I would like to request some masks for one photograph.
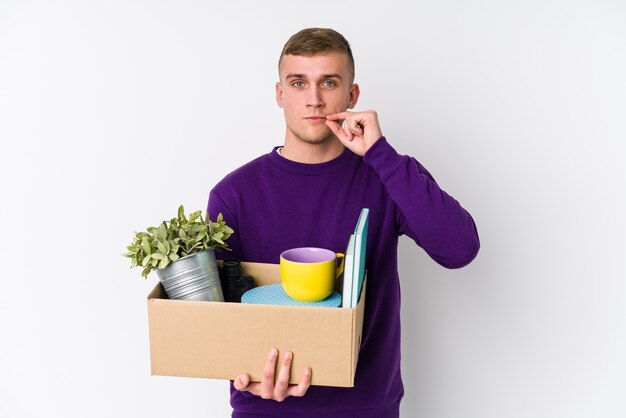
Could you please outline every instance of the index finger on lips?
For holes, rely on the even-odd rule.
[[[345,111],[347,112],[343,112],[332,114],[326,115],[326,119],[331,120],[344,119],[348,117],[350,115],[354,113],[352,112],[351,112]]]

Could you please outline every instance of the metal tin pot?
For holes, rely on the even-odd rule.
[[[224,299],[216,262],[215,255],[213,250],[204,250],[181,258],[171,263],[165,268],[156,270],[158,276],[167,294],[170,299],[179,299],[205,301],[219,301],[223,303]]]

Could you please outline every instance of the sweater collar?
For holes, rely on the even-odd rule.
[[[268,155],[271,162],[280,169],[296,174],[307,175],[320,175],[333,173],[342,168],[351,158],[354,154],[349,149],[345,148],[339,156],[329,161],[323,163],[313,164],[302,163],[289,160],[278,154],[277,150],[281,146],[276,146]]]

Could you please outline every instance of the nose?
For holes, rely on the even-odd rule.
[[[317,86],[311,86],[308,93],[307,100],[307,107],[314,108],[320,108],[323,106],[323,102],[320,90]]]

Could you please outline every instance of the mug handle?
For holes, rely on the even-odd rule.
[[[344,267],[345,255],[342,253],[336,253],[337,259],[341,259],[341,264],[337,267],[336,278],[336,279],[343,273]]]

